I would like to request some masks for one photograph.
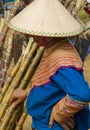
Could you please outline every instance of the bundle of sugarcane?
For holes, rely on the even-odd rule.
[[[23,65],[20,66],[19,70],[14,78],[11,83],[8,89],[8,90],[5,95],[3,99],[1,104],[2,108],[0,111],[0,118],[1,118],[8,104],[8,102],[12,93],[13,92],[15,88],[17,88],[24,74],[25,73],[28,66],[30,62],[31,60],[32,62],[32,58],[35,53],[36,50],[38,46],[37,43],[34,42],[31,50],[25,58],[24,63],[23,61]]]
[[[18,106],[16,110],[14,107],[14,104],[12,104],[11,107],[8,108],[5,112],[5,114],[2,121],[0,128],[0,130],[6,130],[7,127],[11,129],[8,130],[14,130],[14,128],[13,127],[17,124],[15,124],[18,118],[19,114],[19,111],[20,113],[23,108],[23,105]],[[10,122],[9,123],[9,121],[10,121]]]
[[[18,130],[22,130],[23,124],[27,116],[27,113],[25,107],[25,103],[17,107],[16,111],[13,107],[14,104],[11,105],[8,111],[10,113],[8,117],[7,113],[7,111],[5,115],[7,119],[5,119],[5,121],[2,125],[2,129],[6,128],[6,130],[15,130],[13,129]],[[31,84],[31,82],[29,82],[27,88],[26,86],[27,89],[30,88]],[[6,127],[7,125],[7,129]],[[13,111],[10,111],[11,110]]]
[[[31,38],[30,38],[26,48],[25,50],[21,55],[17,63],[9,76],[8,75],[4,85],[0,94],[0,103],[1,103],[4,96],[7,91],[7,90],[11,83],[13,79],[17,73],[17,71],[18,71],[20,67],[23,63],[25,59],[28,55],[28,54],[31,49],[33,43],[33,39]]]
[[[12,39],[13,35],[13,31],[12,31],[10,36],[10,31],[8,31],[8,27],[6,23],[15,15],[18,8],[18,7],[22,6],[22,2],[18,1],[17,2],[16,0],[15,5],[11,10],[10,12],[9,10],[9,13],[7,17],[9,18],[5,18],[8,20],[4,20],[5,22],[5,24],[0,34],[0,46],[1,44],[0,49],[0,58],[1,56],[0,65],[0,71],[1,69],[0,74],[0,88],[2,88],[5,80],[6,71],[7,71],[10,61],[11,54],[12,50],[12,45],[13,37]],[[4,44],[1,43],[4,41]]]
[[[3,50],[2,55],[2,63],[0,60],[0,64],[1,68],[0,67],[1,72],[0,75],[1,73],[0,80],[0,88],[2,88],[5,80],[6,72],[8,68],[10,61],[10,59],[13,45],[12,47],[12,44],[13,38],[10,37],[14,34],[13,33],[12,31],[10,36],[10,31],[7,31],[7,36],[6,34],[5,40],[3,47],[3,48],[2,52]],[[14,16],[19,6],[21,6],[21,2],[17,1],[16,1],[15,5],[12,9],[11,12],[9,11],[10,12],[8,18],[7,17],[8,20],[5,20],[7,24],[7,21],[9,21],[12,17],[13,16]],[[23,45],[21,43],[19,44],[17,43],[17,47],[18,45]],[[14,54],[15,54],[16,51],[13,50]],[[17,42],[15,41],[17,38],[14,38],[16,39],[14,40],[15,42],[13,43]],[[20,39],[18,40],[20,40],[24,38],[24,37]],[[7,43],[7,45],[6,47],[5,43]],[[16,48],[20,48],[22,47],[18,47]],[[16,58],[14,56],[14,58],[15,60]],[[19,36],[20,38],[21,33]],[[17,55],[18,54],[14,55],[15,56]],[[11,42],[11,46],[10,44]],[[20,52],[19,50],[18,52]]]
[[[12,103],[12,104],[6,111],[5,115],[4,116],[4,120],[3,118],[4,121],[1,126],[0,128],[1,130],[5,130],[6,127],[6,130],[15,130],[13,129],[18,130],[22,130],[23,124],[27,116],[26,107],[25,109],[25,104],[26,100],[24,103],[17,107],[17,109],[14,108],[14,103]],[[26,87],[26,89],[30,88],[31,84],[30,80],[28,84]],[[9,114],[7,116],[7,110]]]
[[[10,20],[12,19],[10,18],[13,18],[16,13],[17,10],[19,6],[23,5],[20,3],[23,3],[18,0],[16,0],[15,5],[10,11],[9,10],[8,17],[6,19],[8,20],[5,20],[6,22],[5,21],[2,29],[0,32],[0,47],[3,43],[5,38],[5,36],[8,30],[7,22]]]
[[[44,50],[44,47],[40,47],[37,49],[36,47],[37,51],[36,53],[35,50],[36,49],[34,49],[36,45],[36,43],[34,43],[31,50],[31,52],[33,48],[35,53],[34,55],[35,55],[30,64],[25,75],[22,79],[19,86],[20,88],[25,89],[27,85],[27,84],[29,81],[29,79],[30,81],[35,71],[35,69],[36,69],[41,57]],[[10,89],[9,88],[2,102],[2,105],[1,105],[3,110],[1,111],[0,112],[0,117],[2,117],[3,113],[6,108],[7,105],[6,104],[8,104],[9,99],[13,91],[17,86],[18,83],[17,82],[15,86],[12,86],[13,81],[12,80],[11,87],[9,87]],[[5,130],[4,129],[7,123],[8,126],[8,124],[10,119],[10,115],[9,117],[7,116],[6,118],[6,115],[4,121],[1,126],[1,130]],[[11,110],[9,111],[8,109],[9,113],[12,113],[14,109],[14,102],[9,109]],[[18,75],[18,76],[22,77],[19,75]],[[16,82],[18,81],[19,82],[17,79]],[[3,105],[4,102],[5,104]],[[14,121],[15,123],[15,118]],[[19,70],[20,72],[20,69]],[[17,75],[16,76],[17,78]],[[15,78],[14,79],[15,81]]]
[[[2,58],[3,52],[4,50],[3,49],[4,47],[3,47],[4,45],[3,45],[3,41],[5,44],[4,39],[5,39],[6,35],[8,33],[7,31],[8,31],[7,21],[9,21],[16,14],[16,11],[17,11],[18,7],[19,7],[24,5],[22,5],[22,2],[18,0],[16,0],[16,2],[15,2],[15,6],[9,11],[9,14],[8,14],[9,15],[8,18],[6,18],[7,20],[3,19],[3,21],[6,21],[6,22],[3,22],[1,21],[1,24],[4,23],[3,26],[0,25],[0,28],[2,27],[2,29],[0,30],[0,56]],[[1,60],[0,60],[0,67],[1,67]],[[1,68],[0,68],[1,71]],[[2,19],[1,20],[2,20]]]

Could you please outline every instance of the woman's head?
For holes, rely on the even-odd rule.
[[[46,46],[50,45],[54,43],[54,44],[58,41],[62,39],[63,39],[65,38],[55,37],[49,37],[37,36],[33,36],[34,40],[35,41],[41,46]]]

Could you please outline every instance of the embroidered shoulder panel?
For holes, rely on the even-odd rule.
[[[71,66],[77,69],[81,69],[82,67],[82,62],[77,52],[73,46],[69,43],[59,43],[55,45],[56,46],[51,49],[45,51],[40,63],[33,77],[32,82],[32,87],[36,86],[40,86],[45,84],[49,82],[50,80],[50,76],[54,75],[58,69],[62,67],[66,67]]]

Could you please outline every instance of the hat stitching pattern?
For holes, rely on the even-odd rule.
[[[63,33],[59,33],[55,32],[56,33],[52,33],[46,32],[48,33],[44,32],[40,32],[36,31],[36,32],[31,30],[30,32],[30,30],[26,30],[22,28],[17,27],[13,26],[9,21],[8,25],[9,27],[17,31],[24,33],[33,35],[37,35],[42,36],[40,35],[45,36],[63,36],[61,37],[68,36],[66,37],[71,36],[73,36],[78,34],[82,32],[83,31],[83,27],[79,27],[81,28],[76,31]]]

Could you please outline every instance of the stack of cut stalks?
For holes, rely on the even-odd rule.
[[[23,105],[17,107],[17,109],[14,109],[14,104],[11,104],[11,106],[8,105],[10,97],[14,90],[18,87],[19,87],[23,89],[29,88],[31,83],[31,79],[36,69],[41,57],[44,50],[44,47],[38,47],[37,43],[32,40],[32,38],[30,38],[26,48],[24,52],[21,55],[13,70],[9,76],[6,80],[1,92],[0,99],[0,108],[1,106],[0,113],[1,125],[0,129],[3,130],[18,130],[22,129],[19,127],[22,126],[23,121],[26,118],[27,114],[25,110]]]
[[[7,23],[13,16],[14,18],[15,13],[16,15],[17,10],[21,5],[22,7],[22,2],[20,2],[17,0],[15,3],[14,7],[6,13],[6,11],[4,12],[8,15],[6,17],[5,15],[4,21],[3,23],[1,19],[1,21],[2,29],[1,27],[0,34],[0,89],[2,88],[6,79],[6,74],[7,70],[9,67],[12,57],[13,43],[13,37],[15,37],[15,33],[16,33],[15,31],[8,28]]]
[[[43,53],[44,49],[44,47],[38,47],[38,43],[34,42],[33,38],[28,38],[23,34],[18,33],[13,30],[9,29],[6,23],[9,20],[13,17],[16,12],[18,7],[19,7],[19,0],[18,2],[16,1],[15,5],[9,13],[7,21],[4,23],[0,31],[0,49],[3,48],[3,49],[0,56],[0,96],[0,130],[14,130],[14,129],[18,130],[22,129],[22,126],[25,119],[27,115],[24,105],[24,103],[20,106],[18,106],[15,110],[14,103],[12,103],[9,107],[9,100],[11,95],[16,88],[19,87],[23,89],[29,88],[31,83],[31,79],[37,67]],[[21,45],[23,42],[23,47],[25,43],[25,45],[19,55],[18,58],[13,66],[14,66],[11,72],[7,73],[10,68],[9,69],[12,60],[13,58],[12,51],[13,53],[13,43],[16,44],[17,42],[17,48],[18,46],[18,42],[22,41],[21,42]],[[0,24],[2,24],[1,22],[0,20]],[[19,38],[19,41],[18,40]],[[15,52],[15,49],[14,50]]]
[[[16,108],[14,108],[14,103],[12,103],[9,107],[9,102],[11,95],[15,89],[19,87],[20,88],[25,89],[30,88],[31,84],[31,80],[37,68],[41,58],[45,49],[43,46],[39,47],[37,43],[31,37],[29,38],[24,34],[22,34],[8,28],[6,24],[5,23],[3,27],[1,30],[1,34],[6,34],[4,35],[0,35],[0,44],[2,47],[3,48],[0,59],[0,89],[1,87],[0,96],[0,130],[22,130],[23,126],[23,124],[27,116],[26,110],[25,107],[25,103],[22,104]],[[60,0],[64,5],[71,13],[72,14],[76,16],[79,9],[83,7],[85,1],[79,0]],[[10,69],[12,61],[14,55],[12,55],[14,45],[13,47],[13,45],[14,41],[17,49],[18,47],[18,43],[19,41],[22,45],[21,47],[22,49],[17,59],[14,64],[12,70],[8,72],[9,68]],[[10,12],[8,19],[9,20],[13,17],[16,11],[20,4],[19,5],[19,1],[16,1],[15,7],[13,7],[13,8]],[[16,51],[18,51],[14,49],[14,53]],[[20,38],[23,40],[18,40]],[[25,43],[25,47],[24,45]]]

